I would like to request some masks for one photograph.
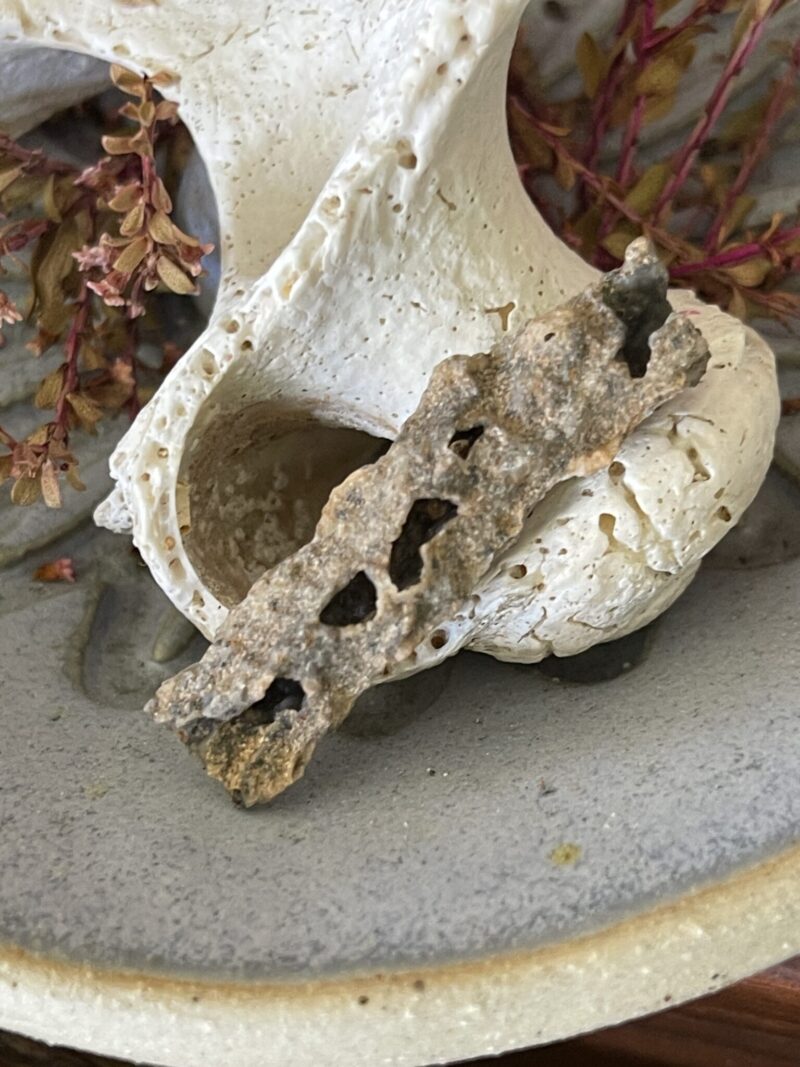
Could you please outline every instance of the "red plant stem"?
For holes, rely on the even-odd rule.
[[[620,160],[616,180],[622,189],[626,190],[632,177],[635,152],[641,129],[647,99],[644,94],[639,94],[630,113],[623,138]],[[647,42],[652,33],[655,19],[655,0],[645,0],[643,13],[637,36],[634,43],[635,59],[635,77],[639,77],[645,67],[649,51]]]
[[[13,258],[15,253],[21,251],[32,241],[42,236],[55,224],[46,218],[37,221],[27,220],[12,223],[0,231],[0,258],[7,255]]]
[[[765,245],[757,241],[753,241],[707,257],[697,262],[678,265],[671,268],[672,275],[676,277],[684,276],[708,270],[723,269],[762,255],[768,254],[769,250]],[[789,229],[777,232],[769,241],[770,248],[778,247],[790,241],[800,238],[800,226],[796,226]]]
[[[74,167],[67,163],[55,160],[49,160],[40,149],[28,150],[19,145],[6,134],[0,132],[0,153],[4,154],[21,163],[27,173],[35,173],[40,175],[59,174],[72,174],[77,173]]]
[[[599,154],[610,121],[613,100],[623,77],[626,51],[622,49],[612,62],[595,95],[591,108],[590,137],[583,155],[583,163],[592,170],[596,167]],[[638,5],[636,0],[626,0],[625,6],[615,31],[615,39],[619,39],[629,28],[636,15]]]
[[[684,19],[672,26],[656,30],[646,42],[646,47],[648,51],[662,48],[673,40],[686,30],[691,28],[699,22],[707,15],[719,14],[727,6],[728,0],[702,0]]]
[[[79,381],[79,373],[78,364],[80,351],[91,309],[91,293],[84,281],[75,303],[76,310],[73,317],[65,344],[65,363],[66,367],[62,387],[56,405],[54,425],[64,431],[65,441],[69,418],[68,395],[76,391]]]
[[[794,90],[794,84],[800,69],[800,40],[794,44],[789,61],[789,69],[776,86],[772,94],[765,114],[759,128],[758,136],[745,155],[736,177],[723,202],[704,242],[705,249],[709,251],[719,248],[724,238],[724,229],[726,221],[736,201],[747,186],[755,168],[762,159],[769,146],[770,136],[791,101]]]
[[[585,184],[609,203],[622,215],[638,225],[644,225],[644,220],[634,211],[627,206],[621,198],[615,195],[609,186],[608,180],[601,177],[570,153],[569,149],[561,142],[558,136],[554,134],[531,113],[517,97],[512,97],[511,102],[536,129],[538,134],[548,145],[554,153],[564,159],[572,168]]]
[[[695,128],[674,162],[674,173],[660,195],[653,211],[653,222],[658,223],[689,175],[698,153],[725,107],[733,87],[733,83],[760,40],[767,21],[785,0],[772,0],[763,14],[754,17],[738,44],[732,52]]]

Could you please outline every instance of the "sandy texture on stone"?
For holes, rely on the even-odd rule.
[[[239,802],[248,806],[271,798],[300,777],[321,735],[344,719],[358,695],[407,657],[422,638],[455,612],[504,549],[516,539],[531,508],[559,481],[609,464],[626,434],[676,391],[700,380],[709,354],[702,337],[686,317],[673,313],[666,299],[667,274],[645,241],[632,244],[623,267],[551,313],[532,322],[488,354],[450,357],[436,367],[422,400],[385,456],[351,475],[331,493],[312,541],[265,574],[236,608],[202,660],[163,684],[148,708],[157,721],[170,724]]]

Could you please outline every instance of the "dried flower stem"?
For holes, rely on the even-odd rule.
[[[584,165],[590,169],[596,168],[600,150],[609,127],[613,101],[621,83],[624,70],[625,48],[620,46],[608,66],[592,102],[591,111],[590,137],[583,158]],[[624,41],[628,35],[637,11],[637,0],[627,0],[615,31],[616,40]]]
[[[776,231],[768,241],[754,241],[736,246],[697,261],[674,266],[671,271],[672,277],[684,277],[708,270],[716,270],[728,268],[753,259],[755,257],[769,252],[771,248],[778,249],[791,241],[800,240],[800,225],[788,229]]]
[[[620,159],[616,179],[618,183],[623,189],[627,187],[633,175],[635,151],[641,130],[647,99],[645,93],[639,93],[629,116],[623,137]],[[655,0],[645,0],[637,34],[634,40],[635,64],[634,68],[637,76],[644,71],[648,53],[648,43],[653,31],[655,16]]]
[[[195,279],[202,274],[201,259],[212,248],[183,233],[171,220],[172,200],[156,168],[155,147],[178,122],[176,104],[156,98],[154,81],[113,65],[110,78],[132,99],[118,113],[133,124],[126,132],[101,138],[107,156],[82,171],[22,147],[0,133],[0,197],[18,212],[41,201],[44,216],[17,217],[0,230],[0,258],[11,257],[23,268],[15,253],[34,244],[30,270],[34,281],[31,317],[39,330],[36,339],[26,346],[38,355],[57,343],[63,344],[64,362],[42,380],[35,398],[36,408],[53,409],[52,418],[20,440],[0,427],[0,441],[9,451],[0,456],[0,482],[12,479],[11,502],[30,505],[41,497],[50,508],[61,505],[60,479],[64,476],[74,489],[84,488],[77,474],[77,460],[69,450],[73,430],[79,426],[91,433],[106,411],[126,409],[133,419],[141,407],[138,378],[138,318],[145,313],[148,294],[159,287],[183,294],[197,292]],[[23,317],[9,297],[0,290],[0,323],[16,324]]]
[[[710,251],[718,248],[726,238],[726,222],[734,205],[749,183],[755,169],[764,157],[769,147],[771,137],[780,119],[785,113],[795,94],[795,85],[800,67],[800,40],[792,46],[789,61],[789,67],[772,92],[763,119],[758,128],[757,136],[746,152],[731,188],[729,189],[705,240],[704,247]]]
[[[74,168],[69,164],[62,161],[48,159],[41,149],[26,149],[13,140],[6,134],[0,131],[0,153],[19,162],[25,173],[43,176],[54,174],[67,174],[74,173]]]
[[[678,193],[682,188],[695,162],[699,152],[726,106],[736,79],[756,47],[762,35],[767,21],[784,2],[784,0],[771,0],[767,8],[760,12],[756,9],[753,18],[738,43],[733,49],[694,129],[675,159],[673,176],[666,184],[653,210],[653,221],[659,222],[673,203]]]
[[[66,440],[68,434],[69,420],[68,396],[76,391],[79,383],[79,358],[81,346],[86,334],[91,312],[91,297],[86,284],[82,283],[80,291],[74,305],[75,310],[65,344],[65,361],[62,388],[55,407],[55,421],[50,425],[63,431]]]

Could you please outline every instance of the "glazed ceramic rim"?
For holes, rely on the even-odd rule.
[[[413,1067],[492,1054],[551,1041],[632,1018],[705,994],[800,952],[800,845],[754,867],[592,934],[532,951],[425,969],[308,982],[235,984],[103,970],[57,962],[10,947],[0,948],[0,1026],[51,1043],[168,1067],[247,1067],[375,1067],[379,1064]]]

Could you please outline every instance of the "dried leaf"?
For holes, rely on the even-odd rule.
[[[86,486],[81,480],[78,475],[78,467],[77,463],[69,464],[66,474],[67,480],[72,488],[77,491],[85,491]]]
[[[117,188],[114,196],[109,202],[109,207],[113,210],[120,213],[128,213],[142,198],[142,192],[141,185],[137,182],[133,182]]]
[[[741,292],[738,288],[734,288],[732,296],[727,307],[727,312],[743,321],[747,319],[747,304]]]
[[[582,77],[586,93],[589,99],[594,99],[606,69],[606,59],[593,37],[588,33],[584,32],[579,39],[576,48],[576,61]]]
[[[164,121],[173,122],[177,120],[178,114],[178,107],[176,103],[172,101],[162,100],[157,104],[155,116],[157,121]]]
[[[31,313],[35,316],[37,324],[44,333],[54,338],[59,338],[71,318],[72,310],[69,302],[70,292],[69,279],[76,276],[76,264],[72,254],[75,249],[81,247],[84,237],[79,216],[70,216],[38,241],[31,262],[31,274],[33,285],[33,302]]]
[[[12,488],[10,494],[12,503],[18,506],[29,506],[35,503],[40,498],[41,492],[40,484],[37,478],[26,476],[22,476],[17,479]]]
[[[35,580],[46,582],[66,581],[73,584],[76,579],[73,559],[65,556],[40,565],[34,572],[33,576]]]
[[[91,433],[95,432],[96,423],[102,418],[102,410],[96,403],[81,393],[71,393],[67,395],[67,400],[83,429]]]
[[[101,142],[105,151],[110,155],[127,155],[136,152],[136,146],[134,140],[135,135],[123,136],[116,136],[106,135],[101,138]]]
[[[130,210],[123,220],[120,226],[120,234],[123,236],[131,236],[137,233],[141,230],[145,220],[145,206],[143,202],[139,202]]]
[[[157,273],[162,282],[173,292],[184,295],[196,293],[196,287],[189,277],[171,260],[165,256],[160,256],[157,263]]]
[[[127,119],[139,126],[140,124],[140,110],[139,106],[131,101],[129,101],[120,108],[118,112],[119,116]]]
[[[101,370],[106,369],[108,365],[108,361],[105,357],[94,345],[84,342],[80,352],[83,368],[88,371]]]
[[[17,180],[22,173],[22,166],[15,166],[0,172],[0,195],[14,182]]]
[[[161,70],[152,75],[150,78],[151,83],[158,88],[166,88],[175,84],[180,81],[179,75],[175,72],[167,70]]]
[[[781,241],[780,245],[780,249],[783,254],[789,256],[795,256],[800,255],[800,235],[787,241]]]
[[[153,184],[152,191],[152,203],[156,209],[168,213],[172,211],[172,202],[170,197],[163,182],[160,178],[156,178]]]
[[[655,204],[672,174],[672,166],[667,163],[658,163],[649,167],[642,175],[625,197],[625,203],[632,211],[641,216],[645,216]]]
[[[40,478],[42,498],[47,507],[54,508],[60,508],[62,503],[61,492],[57,474],[52,461],[48,459],[42,466]]]
[[[46,444],[50,436],[50,427],[46,424],[39,427],[34,431],[29,434],[26,438],[26,443],[33,446]]]
[[[120,254],[114,263],[114,269],[124,274],[130,274],[135,270],[144,258],[149,249],[150,243],[147,237],[141,236],[130,243]]]
[[[759,256],[725,268],[725,270],[738,284],[747,288],[754,288],[762,284],[767,275],[772,268],[772,264],[769,258],[765,256]]]
[[[62,222],[63,217],[56,201],[55,192],[56,174],[50,174],[45,182],[42,192],[42,202],[46,217],[56,223]]]
[[[129,95],[134,95],[144,99],[147,91],[144,78],[129,69],[117,64],[112,64],[110,70],[111,79],[118,88]]]
[[[34,399],[35,406],[40,409],[55,408],[63,388],[65,367],[63,365],[56,370],[47,375],[41,382]]]
[[[143,126],[150,126],[155,121],[156,115],[156,108],[152,100],[146,100],[139,106],[139,120]]]
[[[555,178],[558,183],[563,189],[568,190],[572,189],[576,180],[576,173],[572,165],[563,156],[558,155],[555,173]]]
[[[161,244],[171,245],[175,243],[177,238],[185,236],[175,227],[165,212],[160,211],[151,217],[148,224],[148,233],[154,240]]]

